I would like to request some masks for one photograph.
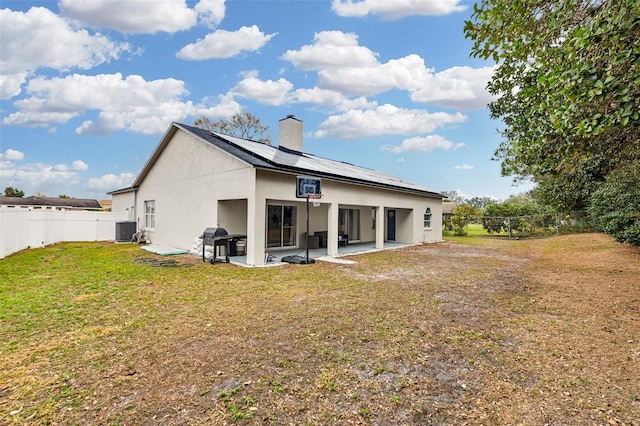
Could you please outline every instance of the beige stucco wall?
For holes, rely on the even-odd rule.
[[[112,196],[112,212],[127,212],[127,221],[135,221],[137,216],[135,210],[135,191],[130,191],[125,193],[117,194]]]
[[[137,217],[140,227],[144,227],[145,220],[144,201],[155,200],[155,229],[144,228],[153,244],[166,245],[187,250],[192,247],[194,238],[200,236],[205,228],[221,226],[218,216],[218,200],[232,199],[253,198],[255,169],[225,152],[178,129],[139,187],[137,195]]]
[[[247,222],[248,218],[247,205],[248,204],[246,199],[237,199],[232,200],[221,200],[218,204],[218,225],[226,229],[229,234],[238,235],[246,235],[247,229]]]

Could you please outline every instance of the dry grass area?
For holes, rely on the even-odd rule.
[[[211,265],[191,256],[173,256],[183,267],[159,268],[134,261],[143,255],[138,246],[97,243],[67,244],[23,252],[0,262],[0,424],[179,425],[237,424],[416,425],[426,424],[585,425],[640,425],[640,251],[597,233],[514,241],[470,238],[352,257],[353,265],[329,263],[248,269],[225,264]]]

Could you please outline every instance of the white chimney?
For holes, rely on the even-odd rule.
[[[287,117],[279,121],[279,147],[299,152],[302,152],[303,144],[302,138],[303,128],[303,124],[301,120],[296,119],[294,115],[288,115]]]

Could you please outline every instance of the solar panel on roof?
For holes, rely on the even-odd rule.
[[[390,175],[367,168],[358,166],[348,163],[328,159],[305,153],[292,153],[284,151],[270,145],[212,132],[217,136],[226,140],[248,152],[283,167],[291,167],[312,173],[329,174],[362,181],[427,192],[434,192],[425,187],[411,183]]]

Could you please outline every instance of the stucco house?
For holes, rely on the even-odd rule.
[[[440,241],[442,234],[442,195],[426,188],[371,169],[303,153],[303,123],[292,115],[279,121],[279,145],[275,146],[216,133],[179,123],[171,124],[131,187],[112,191],[112,212],[128,211],[130,220],[136,222],[153,244],[189,249],[207,227],[221,227],[231,234],[246,235],[246,264],[264,265],[266,252],[275,253],[279,250],[306,247],[307,200],[296,197],[296,178],[303,176],[321,180],[322,199],[313,200],[314,207],[309,208],[309,235],[317,236],[329,256],[339,255],[339,243],[368,243],[377,249],[383,249],[388,241],[412,244]]]

